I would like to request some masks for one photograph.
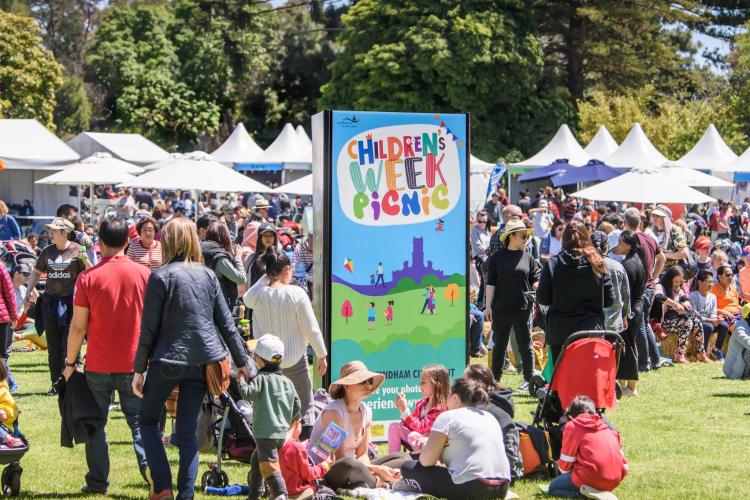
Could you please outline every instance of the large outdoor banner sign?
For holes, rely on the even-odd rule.
[[[400,418],[394,403],[397,394],[404,392],[412,410],[420,397],[420,371],[426,364],[437,363],[445,365],[454,379],[465,367],[468,308],[466,280],[468,264],[467,205],[469,140],[467,115],[333,111],[328,117],[327,158],[330,188],[329,206],[330,286],[326,297],[331,351],[331,377],[336,379],[341,365],[352,360],[362,360],[371,370],[386,374],[386,383],[365,402],[372,408],[374,419],[372,434],[374,439],[384,439],[388,423]]]

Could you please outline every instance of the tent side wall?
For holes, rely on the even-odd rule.
[[[16,204],[21,205],[25,199],[30,199],[37,215],[54,215],[58,206],[63,203],[75,203],[76,198],[69,195],[69,186],[35,184],[36,181],[48,176],[55,172],[46,170],[31,170],[7,169],[0,172],[0,198],[9,205]]]

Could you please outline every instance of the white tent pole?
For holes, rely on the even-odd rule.
[[[90,222],[93,227],[95,225],[94,220],[94,185],[92,182],[90,185]]]
[[[198,194],[198,190],[193,190],[194,198],[193,207],[194,205],[194,218],[196,223],[197,223],[198,217],[198,201],[199,203]]]
[[[507,176],[508,180],[507,187],[507,191],[508,203],[510,204],[512,203],[511,196],[511,181],[512,183],[511,176],[511,171],[510,164],[507,169]]]

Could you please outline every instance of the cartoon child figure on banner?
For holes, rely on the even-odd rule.
[[[385,311],[385,315],[387,323],[387,327],[392,325],[393,317],[393,309],[394,301],[390,299],[387,303],[387,306]]]
[[[435,288],[432,286],[429,287],[428,302],[428,308],[430,312],[431,316],[434,312],[436,304],[436,297]]]
[[[376,275],[374,274],[372,274],[369,276],[370,280],[370,285],[374,288],[376,284]]]
[[[375,305],[374,301],[369,303],[368,312],[368,330],[373,330],[375,325],[376,313]]]
[[[379,282],[385,289],[384,270],[382,262],[379,262],[376,269],[376,273],[377,277],[375,285],[376,287]]]
[[[445,222],[442,218],[437,220],[435,230],[437,232],[443,232],[444,230],[444,226]]]

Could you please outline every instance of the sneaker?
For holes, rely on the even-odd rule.
[[[583,497],[588,498],[602,500],[617,500],[617,496],[609,491],[599,490],[589,486],[585,485],[580,488],[580,492]]]
[[[120,411],[120,405],[116,403],[109,405],[108,410],[109,412],[113,412]]]
[[[99,495],[103,495],[107,493],[107,489],[106,488],[102,489],[95,489],[87,485],[86,485],[81,488],[81,493],[88,495],[93,495],[97,494]]]
[[[407,480],[403,478],[393,483],[391,488],[393,492],[410,493],[419,493],[421,492],[417,487],[412,486],[411,482]]]
[[[529,389],[529,382],[527,381],[525,381],[518,387],[517,392],[526,393],[528,393]]]
[[[52,386],[47,393],[47,396],[56,396],[58,393],[57,388],[54,386]]]
[[[712,356],[718,361],[724,361],[725,357],[722,352],[722,351],[714,347],[711,351]]]
[[[482,356],[482,357],[487,356],[488,352],[489,352],[487,347],[483,344],[480,347],[480,352]]]
[[[21,448],[25,446],[25,444],[22,439],[16,437],[8,436],[6,439],[5,444],[6,444],[11,448]]]
[[[174,496],[171,488],[167,488],[159,492],[150,495],[149,500],[173,500]]]

